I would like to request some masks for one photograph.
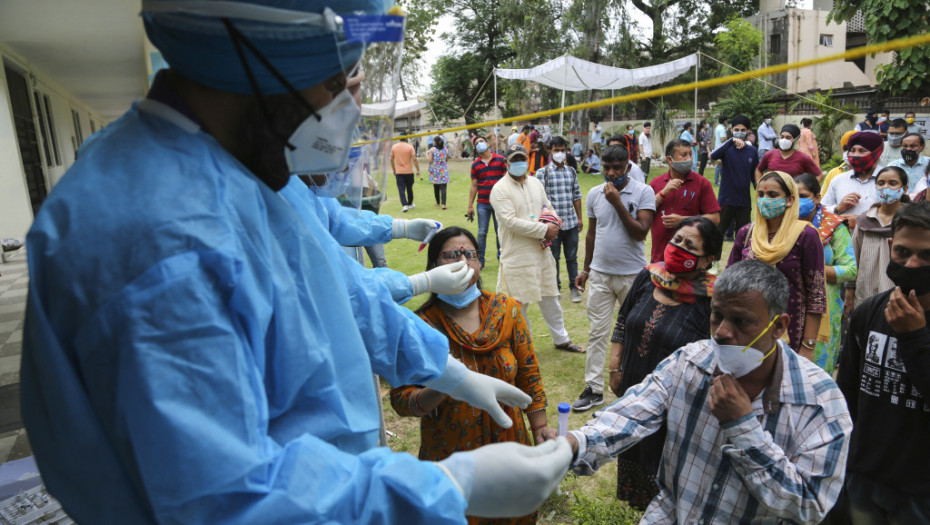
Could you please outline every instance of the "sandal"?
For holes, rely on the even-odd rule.
[[[579,345],[571,342],[555,345],[556,349],[564,351],[573,353],[584,354],[585,350]]]

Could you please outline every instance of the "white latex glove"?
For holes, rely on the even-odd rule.
[[[438,379],[426,383],[425,386],[437,391],[445,393],[451,397],[485,411],[503,428],[510,428],[513,423],[505,411],[501,408],[500,403],[510,406],[525,408],[530,404],[532,398],[519,389],[501,380],[475,372],[470,370],[450,355],[447,361],[447,366],[444,375]]]
[[[392,224],[392,239],[397,239],[404,238],[422,242],[424,241],[432,230],[437,230],[442,229],[441,223],[433,220],[419,218],[410,220],[402,219],[393,219]]]
[[[472,451],[453,454],[450,458],[438,464],[460,488],[468,503],[466,515],[488,518],[520,517],[529,514],[538,508],[558,486],[569,468],[572,456],[571,446],[564,436],[535,447],[531,447],[511,442],[486,445]],[[472,461],[474,468],[470,470]]]
[[[412,295],[416,296],[425,293],[431,292],[448,295],[455,295],[466,289],[474,274],[474,269],[470,268],[464,260],[459,262],[438,266],[428,271],[413,275],[409,277],[412,287]]]

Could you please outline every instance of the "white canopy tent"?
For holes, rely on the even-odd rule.
[[[696,76],[699,65],[699,57],[697,53],[670,62],[634,69],[629,69],[607,66],[583,60],[567,54],[535,67],[527,69],[495,69],[495,108],[497,99],[496,88],[496,77],[507,79],[531,81],[562,90],[562,100],[561,107],[565,107],[565,91],[604,90],[614,90],[632,86],[650,86],[668,81],[679,76],[694,67]],[[564,113],[560,118],[560,128],[563,121]]]
[[[367,104],[362,104],[362,115],[367,116],[388,115],[393,110],[394,114],[394,118],[402,117],[421,110],[427,107],[427,103],[416,100],[406,100],[402,101],[397,101],[396,104],[392,102],[387,102]]]

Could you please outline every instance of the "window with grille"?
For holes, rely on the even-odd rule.
[[[75,145],[74,143],[75,151],[75,160],[77,156],[77,151],[83,143],[83,134],[82,127],[80,121],[80,116],[77,111],[72,109],[72,116],[75,136],[74,134]]]
[[[36,111],[39,117],[39,123],[40,133],[43,142],[44,156],[47,167],[61,166],[61,161],[56,131],[50,101],[48,96],[39,92],[33,92]]]
[[[781,34],[770,34],[769,50],[769,54],[777,56],[781,54]]]

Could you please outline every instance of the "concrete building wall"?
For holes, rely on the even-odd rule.
[[[856,33],[847,33],[847,24],[827,23],[831,3],[827,1],[816,3],[814,9],[786,8],[783,0],[762,0],[760,14],[749,18],[750,22],[764,33],[763,64],[767,65],[801,61],[841,53],[847,49],[847,37]],[[852,62],[839,60],[799,69],[774,76],[769,80],[793,93],[858,86],[877,86],[875,71],[877,66],[890,63],[894,57],[889,52],[865,57],[864,70]]]
[[[0,67],[0,237],[24,237],[33,219],[29,196],[26,185],[12,115],[12,109],[6,81],[5,68]]]
[[[32,68],[28,61],[7,48],[0,46],[0,61],[23,74],[31,91],[39,94],[39,101],[44,107],[47,98],[50,115],[51,135],[43,135],[40,128],[43,122],[39,117],[33,95],[32,108],[47,190],[51,190],[75,160],[77,148],[91,136],[93,130],[99,131],[106,123],[101,117],[46,76]],[[24,237],[33,220],[33,213],[29,197],[22,159],[12,116],[12,109],[5,72],[0,67],[0,237]],[[51,163],[47,162],[45,137],[48,137]],[[54,155],[53,139],[57,142],[58,155]],[[80,135],[75,127],[75,116],[80,124]]]
[[[801,61],[835,54],[845,51],[847,47],[847,29],[846,24],[827,23],[828,11],[790,9],[788,15],[791,20],[792,32],[789,48],[794,51],[793,61]],[[787,90],[794,92],[803,92],[815,89],[825,89],[868,85],[873,86],[877,84],[875,70],[879,65],[890,63],[893,57],[890,53],[866,57],[864,71],[851,61],[835,61],[808,68],[797,69],[789,73]],[[826,45],[832,40],[832,46]]]

